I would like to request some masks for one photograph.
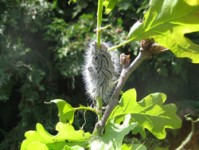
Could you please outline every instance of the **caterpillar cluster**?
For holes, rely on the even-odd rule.
[[[87,92],[91,99],[95,99],[100,98],[106,103],[110,97],[114,87],[115,83],[117,80],[119,75],[120,69],[119,55],[117,51],[109,52],[108,51],[108,44],[106,43],[101,43],[101,45],[99,49],[98,50],[96,42],[92,42],[89,48],[86,52],[85,57],[85,62],[82,73],[86,88]]]

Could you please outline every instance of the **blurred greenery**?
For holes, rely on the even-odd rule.
[[[71,105],[76,106],[80,104],[87,105],[91,105],[91,102],[86,95],[81,75],[81,70],[83,63],[83,56],[89,42],[95,39],[95,35],[94,30],[96,26],[96,15],[97,1],[89,0],[77,0],[77,3],[69,3],[65,0],[0,0],[0,149],[4,150],[9,149],[19,149],[20,142],[24,139],[24,132],[28,130],[34,129],[36,123],[41,122],[52,135],[55,131],[53,129],[57,120],[57,111],[55,106],[44,104],[44,101],[49,101],[56,98],[66,99]],[[182,116],[187,113],[197,116],[199,109],[199,65],[195,64],[191,64],[189,60],[177,58],[169,51],[153,57],[153,58],[144,62],[129,79],[124,89],[136,88],[138,95],[138,100],[153,92],[164,92],[168,97],[168,102],[175,102],[179,108],[179,113]],[[118,0],[118,3],[110,14],[104,15],[103,26],[111,24],[112,27],[102,34],[103,40],[112,44],[117,44],[121,42],[125,39],[132,24],[143,17],[143,12],[148,6],[148,0]],[[132,61],[137,53],[138,47],[137,43],[132,43],[120,49],[120,51],[131,55]],[[96,118],[92,114],[86,113],[86,117],[89,118],[84,128],[88,131],[92,130]],[[83,116],[80,112],[76,114],[78,118],[74,124],[77,128],[84,124]],[[198,42],[198,33],[186,36]]]

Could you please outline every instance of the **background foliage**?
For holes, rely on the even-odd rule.
[[[46,0],[27,0],[23,1],[17,0],[1,0],[0,3],[0,99],[0,149],[19,149],[20,142],[24,139],[24,132],[31,129],[34,129],[37,122],[41,122],[52,134],[56,131],[53,131],[57,110],[53,105],[45,105],[44,102],[56,98],[66,99],[71,105],[78,106],[79,104],[90,105],[91,103],[85,94],[84,88],[81,75],[81,68],[83,61],[83,55],[88,44],[94,37],[94,30],[96,26],[96,15],[97,1],[89,0],[84,1],[78,0],[76,4],[69,4],[64,0],[44,1]],[[145,95],[155,92],[162,92],[167,94],[168,101],[177,103],[181,117],[186,113],[191,113],[197,117],[199,109],[199,65],[190,63],[187,59],[178,59],[169,51],[154,57],[150,60],[145,61],[132,76],[127,83],[124,90],[135,87],[138,95],[138,99],[142,99]],[[122,42],[126,37],[131,25],[139,19],[144,17],[142,12],[148,7],[148,0],[118,0],[119,2],[114,10],[108,15],[104,15],[103,25],[107,25],[111,23],[112,27],[102,34],[104,40],[116,44]],[[137,53],[138,46],[135,42],[120,49],[120,51],[130,54],[133,59]],[[92,117],[85,126],[85,130],[91,130],[95,121],[95,117],[88,113],[86,117]],[[80,126],[83,124],[82,113],[77,113],[78,121],[75,122],[76,126]],[[186,35],[197,43],[199,34]],[[172,133],[164,143],[170,142],[171,147],[180,141],[173,143],[168,139],[176,135]],[[151,145],[156,143],[152,141]]]

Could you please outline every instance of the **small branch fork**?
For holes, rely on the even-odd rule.
[[[185,139],[181,144],[180,146],[175,149],[178,150],[183,150],[186,145],[190,142],[194,134],[195,130],[195,125],[198,121],[199,123],[199,117],[198,119],[194,121],[189,115],[188,113],[186,116],[185,114],[185,117],[187,121],[191,121],[191,130],[187,137]]]
[[[111,97],[104,113],[101,119],[96,123],[95,128],[93,132],[95,134],[101,135],[102,132],[105,126],[106,122],[112,111],[116,106],[118,103],[120,91],[121,91],[125,83],[129,77],[144,60],[151,57],[152,55],[153,54],[161,52],[165,50],[165,48],[161,46],[156,44],[153,39],[149,39],[141,41],[140,47],[140,51],[138,55],[132,63],[127,67],[126,64],[123,64],[123,68],[121,72],[120,76],[114,91]]]

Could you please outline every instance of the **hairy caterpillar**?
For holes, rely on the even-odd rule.
[[[82,73],[84,80],[87,92],[91,99],[94,99],[101,98],[106,104],[109,98],[114,86],[114,82],[118,79],[118,76],[120,71],[120,67],[119,56],[117,51],[112,52],[108,52],[108,44],[104,43],[100,43],[102,44],[98,50],[96,42],[92,42],[89,48],[86,52],[85,57],[85,62]]]

